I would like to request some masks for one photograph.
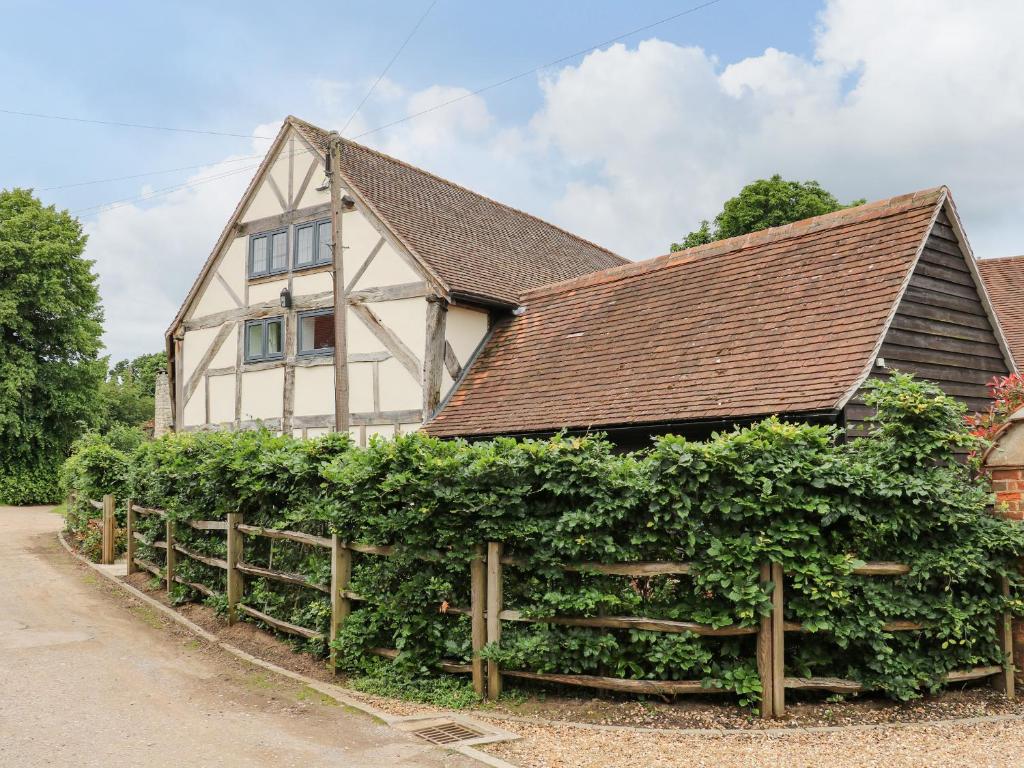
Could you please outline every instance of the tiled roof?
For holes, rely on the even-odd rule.
[[[525,313],[500,320],[484,349],[441,411],[426,427],[435,435],[481,435],[751,416],[836,409],[868,373],[874,351],[947,190],[938,188],[886,200],[620,267],[531,291],[523,299]]]
[[[977,264],[988,295],[1014,359],[1021,365],[1024,360],[1024,255],[1000,258],[980,259]]]
[[[358,193],[443,283],[450,291],[510,305],[516,305],[523,293],[535,287],[626,263],[625,259],[597,245],[521,211],[502,204],[401,161],[346,139],[342,154],[342,172]],[[314,147],[326,154],[329,134],[324,130],[291,116],[288,120]]]

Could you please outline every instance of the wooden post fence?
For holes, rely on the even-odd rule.
[[[486,613],[486,633],[487,643],[500,644],[501,632],[501,613],[503,601],[503,567],[501,562],[503,547],[501,543],[489,542],[487,546]],[[499,699],[502,689],[502,679],[499,665],[493,660],[487,660],[487,697],[493,700]]]
[[[352,551],[340,541],[337,534],[333,534],[331,538],[331,612],[328,641],[329,645],[329,661],[331,670],[337,672],[337,655],[334,644],[340,630],[351,612],[351,601],[348,595],[352,568]]]
[[[115,560],[116,519],[115,514],[115,498],[113,494],[104,494],[102,501],[102,532],[101,563],[106,564],[113,564]]]
[[[774,689],[773,680],[774,658],[772,653],[773,619],[772,613],[761,617],[757,640],[757,666],[762,688],[761,714],[762,718],[771,718],[775,717],[774,702]],[[772,568],[770,563],[763,563],[760,567],[760,581],[762,585],[772,583]]]
[[[128,498],[127,503],[126,546],[126,571],[127,575],[131,575],[139,570],[136,559],[137,542],[135,536],[137,526],[136,522],[137,520],[134,501]]]
[[[475,546],[474,556],[470,564],[471,578],[471,605],[472,681],[475,692],[482,698],[487,697],[487,680],[484,661],[480,653],[487,641],[487,610],[486,606],[487,594],[487,571],[486,548],[482,543]]]
[[[243,541],[242,534],[238,527],[242,520],[242,513],[227,513],[227,573],[226,577],[227,593],[227,608],[228,624],[235,624],[238,619],[238,605],[242,598],[244,587],[243,575],[238,569],[238,564],[242,558]]]
[[[1015,674],[1012,623],[1012,613],[1008,610],[1004,610],[998,619],[997,630],[998,641],[1003,657],[1003,667],[1002,674],[994,679],[994,687],[1005,694],[1010,699],[1015,699]],[[1000,579],[1000,592],[1003,597],[1008,599],[1010,595],[1009,579],[1003,575]]]
[[[772,582],[771,645],[770,653],[771,657],[772,709],[772,717],[781,717],[785,711],[785,688],[784,665],[785,634],[784,615],[784,597],[783,570],[780,563],[771,563]]]
[[[175,576],[177,553],[175,548],[176,544],[175,539],[175,525],[173,520],[168,516],[165,522],[165,538],[166,550],[165,571],[166,589],[169,594],[175,581]]]
[[[243,613],[282,632],[328,643],[331,668],[336,670],[337,652],[333,645],[356,603],[374,599],[350,591],[353,553],[389,557],[399,552],[397,546],[347,542],[335,534],[328,538],[303,532],[244,525],[242,513],[228,513],[226,521],[192,520],[181,523],[198,531],[226,531],[227,557],[224,561],[176,543],[175,524],[164,510],[141,507],[128,499],[128,574],[144,569],[160,576],[158,565],[138,558],[137,541],[150,541],[136,529],[140,515],[165,517],[166,542],[152,542],[153,547],[166,549],[165,581],[169,592],[177,581],[208,596],[218,594],[213,588],[175,576],[178,554],[226,571],[228,623],[235,624]],[[761,717],[778,718],[784,715],[786,688],[851,694],[863,690],[859,681],[824,677],[785,677],[785,634],[806,631],[799,623],[785,621],[784,569],[780,563],[761,563],[757,577],[762,587],[770,590],[770,610],[755,627],[737,625],[713,626],[692,621],[638,616],[531,616],[504,607],[503,582],[505,565],[518,570],[529,566],[529,560],[505,555],[502,542],[475,545],[469,565],[470,606],[442,606],[444,612],[471,617],[471,664],[455,659],[442,660],[438,667],[445,672],[471,675],[474,689],[481,698],[497,699],[501,695],[504,677],[640,694],[726,694],[729,690],[697,680],[650,680],[532,672],[528,670],[502,669],[496,661],[481,658],[486,644],[500,644],[504,621],[615,629],[630,629],[720,637],[756,636],[756,663],[762,690]],[[329,633],[293,624],[244,604],[245,575],[288,583],[329,594],[331,603]],[[279,539],[331,550],[330,587],[303,576],[244,561],[243,552],[245,535]],[[997,620],[997,639],[1002,652],[1001,665],[949,671],[943,682],[954,683],[989,678],[992,685],[1012,699],[1015,695],[1011,614],[1004,608]],[[559,566],[565,572],[598,573],[629,578],[692,574],[692,564],[683,562],[640,561],[567,563]],[[103,514],[103,563],[113,562],[115,497],[107,493],[102,501],[86,500]],[[853,568],[853,575],[872,577],[902,576],[910,572],[911,565],[882,561],[862,563]],[[883,625],[886,632],[920,631],[925,625],[896,618]],[[400,652],[392,648],[370,648],[367,652],[393,659]],[[1004,598],[1010,597],[1010,580],[1001,576],[998,590]],[[444,558],[444,552],[431,551],[416,555],[426,561]]]

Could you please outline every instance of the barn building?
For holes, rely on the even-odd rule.
[[[343,141],[339,178],[344,192],[341,243],[332,243],[330,195],[324,182],[329,133],[289,116],[167,331],[170,418],[176,431],[264,428],[306,438],[334,428],[334,255],[343,253],[350,433],[356,442],[422,428],[437,436],[545,435],[557,431],[604,431],[623,445],[644,445],[652,434],[675,432],[694,435],[776,414],[863,431],[869,413],[859,397],[865,381],[897,369],[931,379],[975,410],[988,407],[986,381],[1015,367],[947,188],[918,192],[635,263],[550,224],[354,142]]]

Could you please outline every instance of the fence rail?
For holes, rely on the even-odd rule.
[[[229,513],[226,520],[187,521],[192,530],[226,533],[227,559],[202,554],[175,541],[175,523],[164,510],[140,506],[127,500],[128,573],[145,570],[164,580],[168,590],[177,582],[208,596],[219,594],[209,586],[182,578],[175,572],[178,554],[226,572],[228,621],[234,624],[241,613],[283,633],[328,643],[332,668],[336,660],[333,644],[351,612],[353,603],[372,600],[349,589],[353,553],[389,557],[400,551],[396,546],[347,542],[334,535],[329,538],[296,531],[270,529],[243,523],[241,513]],[[485,663],[481,653],[487,644],[500,644],[503,623],[537,623],[611,629],[635,629],[665,633],[689,633],[712,637],[756,636],[756,660],[763,693],[761,710],[763,718],[779,717],[785,713],[786,690],[817,690],[846,694],[864,690],[859,681],[829,677],[786,677],[784,661],[786,633],[807,633],[803,624],[785,620],[785,574],[780,563],[761,563],[758,582],[771,596],[771,611],[755,626],[727,625],[719,627],[689,621],[629,616],[528,616],[503,604],[504,567],[530,568],[528,560],[505,553],[501,542],[475,544],[470,564],[470,607],[449,607],[445,613],[471,616],[471,664],[444,659],[438,666],[444,671],[471,675],[476,692],[483,697],[496,698],[501,694],[503,677],[631,693],[670,694],[701,694],[728,693],[725,688],[710,686],[699,680],[643,680],[576,674],[539,673],[526,670],[503,669],[493,660]],[[328,594],[332,600],[328,633],[324,633],[274,617],[244,603],[245,577],[264,578]],[[263,537],[326,549],[331,551],[331,578],[329,586],[312,582],[303,575],[261,566],[243,560],[244,537]],[[636,578],[659,575],[685,576],[693,572],[691,563],[670,561],[584,562],[556,565],[564,571]],[[1004,611],[999,618],[998,640],[1005,664],[949,672],[943,679],[949,684],[992,677],[994,685],[1012,699],[1014,695],[1011,613]],[[864,563],[851,571],[856,575],[871,578],[901,576],[911,572],[909,564],[880,561]],[[104,559],[109,548],[112,563],[115,499],[108,493],[100,503],[90,499],[89,504],[104,511]],[[164,519],[164,541],[151,541],[137,530],[138,515]],[[908,632],[924,630],[925,624],[894,618],[882,625],[885,632]],[[137,543],[166,551],[164,568],[137,556]],[[398,650],[374,647],[368,653],[394,659]],[[436,560],[446,556],[439,551],[416,554],[424,560]],[[1009,597],[1009,580],[1001,577],[1000,592]]]

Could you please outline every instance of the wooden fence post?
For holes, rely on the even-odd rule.
[[[761,714],[762,718],[774,718],[774,696],[773,671],[772,637],[773,629],[772,616],[773,612],[761,617],[756,643],[757,666],[762,689]],[[759,580],[761,584],[770,583],[772,579],[771,563],[763,563],[760,567]]]
[[[166,520],[165,528],[166,556],[165,561],[166,567],[165,571],[166,589],[170,595],[175,579],[175,575],[177,554],[175,550],[175,525],[173,520],[168,516]]]
[[[773,717],[779,717],[785,713],[784,640],[784,577],[782,565],[778,563],[771,563],[771,572],[773,584],[772,599],[771,631],[772,685],[772,699]]]
[[[502,570],[501,560],[503,547],[501,543],[489,542],[487,548],[486,613],[487,643],[500,644],[501,630],[500,616],[503,601]],[[493,700],[499,699],[502,689],[502,680],[499,666],[494,660],[487,660],[487,697]]]
[[[336,639],[341,628],[351,612],[351,602],[347,595],[351,578],[352,558],[352,551],[340,540],[338,534],[332,534],[331,543],[331,614],[328,639],[329,643],[329,663],[332,671],[337,672],[336,664],[337,654],[333,644]]]
[[[134,510],[134,500],[129,498],[127,502],[126,546],[127,575],[131,575],[139,570],[135,562],[136,554],[136,542],[135,538],[136,520],[136,514]]]
[[[481,656],[481,651],[487,640],[486,609],[487,582],[485,546],[480,544],[475,546],[473,559],[470,564],[471,588],[471,608],[472,680],[474,689],[480,698],[486,698],[487,688],[484,661]]]
[[[243,577],[237,568],[237,564],[241,560],[243,544],[242,534],[237,527],[242,521],[242,514],[237,512],[227,513],[227,604],[228,624],[234,624],[238,619],[237,606],[241,600],[244,587]]]
[[[115,503],[114,495],[106,493],[103,497],[102,522],[102,537],[101,558],[102,564],[113,564],[115,555],[115,536],[116,532]]]
[[[995,688],[1005,694],[1008,699],[1015,699],[1015,676],[1012,627],[1012,613],[1008,610],[1004,610],[998,618],[997,636],[1000,648],[1002,652],[1004,669],[1002,674],[994,678],[993,683]],[[1009,579],[1003,575],[1000,579],[1000,590],[1003,597],[1009,598],[1010,594]]]

